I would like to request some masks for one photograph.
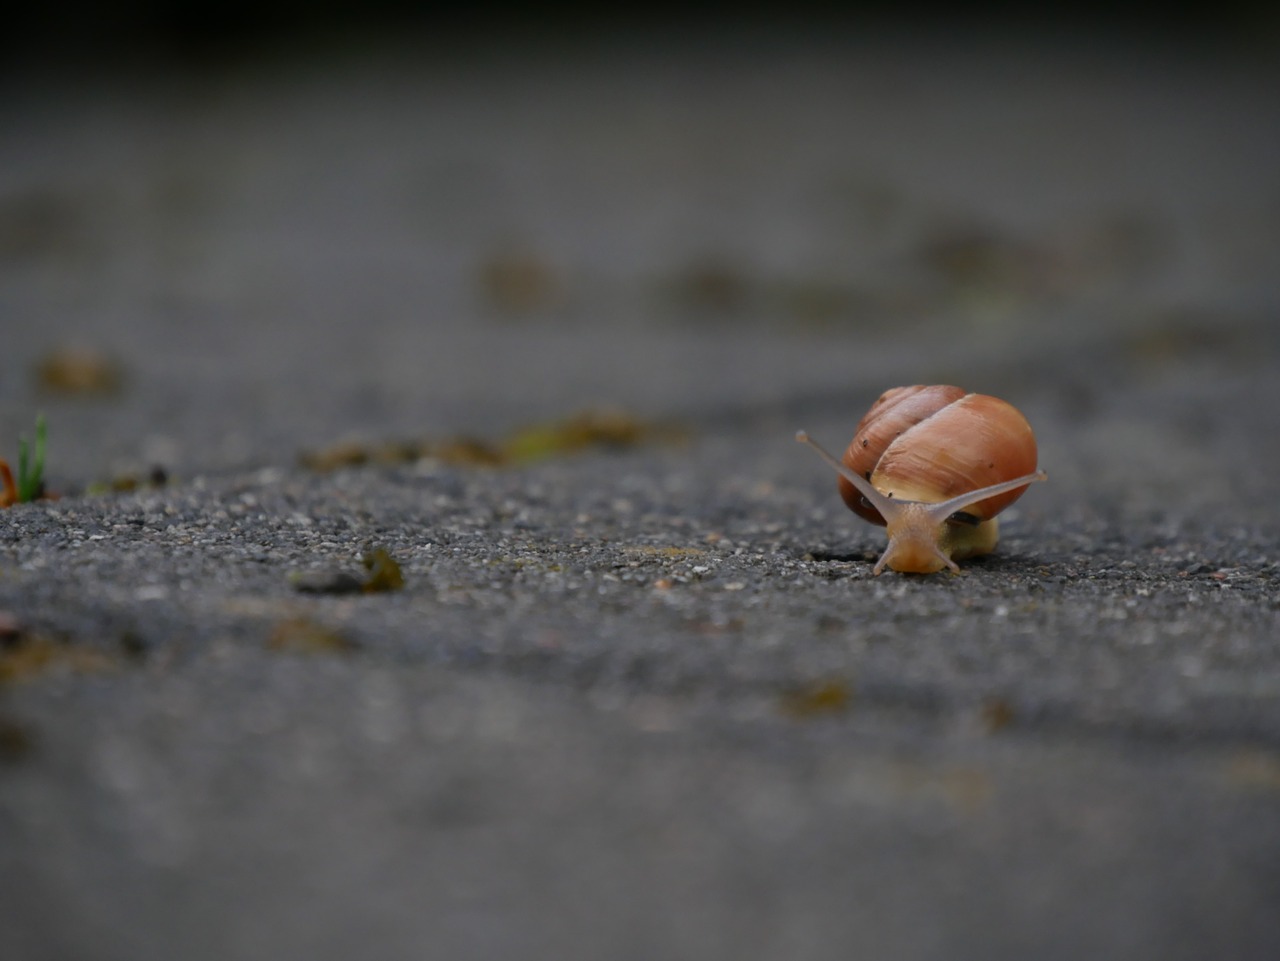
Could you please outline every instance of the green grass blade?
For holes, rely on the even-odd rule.
[[[47,432],[44,416],[38,414],[36,424],[36,435],[34,449],[34,460],[32,460],[27,440],[24,435],[19,437],[19,465],[17,486],[19,502],[29,502],[37,498],[42,491]]]

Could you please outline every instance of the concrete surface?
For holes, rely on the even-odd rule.
[[[0,111],[0,452],[13,463],[40,410],[49,423],[48,486],[62,497],[0,510],[0,956],[4,958],[1273,958],[1280,943],[1279,485],[1280,131],[1274,62],[1260,50],[878,34],[639,40],[492,49],[411,45],[181,72],[11,78]],[[1031,419],[1049,477],[1007,513],[1001,550],[955,577],[869,576],[883,537],[842,508],[827,469],[791,439],[800,426],[834,447],[885,387],[947,381],[1010,399]],[[656,429],[632,441],[487,468],[465,464],[441,445],[466,435],[494,446],[523,426],[608,409]],[[403,590],[351,594],[299,591],[365,576],[360,555],[376,544],[402,566]],[[74,348],[98,352],[84,391],[47,369]],[[303,460],[343,444],[370,461],[321,471]]]

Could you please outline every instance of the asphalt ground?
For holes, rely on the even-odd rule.
[[[612,38],[579,46],[389,47],[162,73],[140,68],[92,78],[36,70],[9,84],[0,112],[0,453],[11,463],[44,414],[49,498],[0,510],[0,958],[1272,958],[1280,941],[1280,483],[1280,117],[1268,49],[880,34],[864,37]],[[1034,425],[1049,478],[1005,513],[1000,550],[954,576],[870,575],[884,536],[843,509],[830,471],[792,440],[798,427],[837,447],[881,390],[908,383],[954,383],[1013,401]]]

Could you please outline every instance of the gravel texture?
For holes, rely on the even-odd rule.
[[[319,958],[1272,958],[1280,941],[1280,376],[1280,132],[1274,63],[1256,50],[874,36],[602,41],[579,48],[408,48],[77,83],[51,72],[8,83],[0,129],[0,452],[16,466],[17,438],[47,416],[49,499],[0,510],[0,958]],[[1004,514],[1001,549],[955,576],[870,575],[884,536],[843,509],[829,470],[791,439],[798,427],[837,447],[882,389],[946,381],[1010,399],[1034,424],[1049,477]],[[575,414],[607,410],[650,429],[615,444],[559,445]],[[462,440],[494,452],[530,423],[552,424],[543,456],[478,467],[457,453]],[[400,566],[402,589],[367,592],[364,558],[380,547]],[[79,389],[48,371],[75,348],[100,375]]]

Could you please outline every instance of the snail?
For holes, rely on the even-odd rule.
[[[956,386],[914,386],[893,388],[882,394],[862,419],[841,462],[801,430],[795,440],[811,447],[840,474],[839,491],[846,505],[865,520],[887,527],[888,545],[872,570],[876,576],[886,567],[905,573],[932,573],[946,568],[959,573],[956,561],[992,552],[998,540],[998,513],[1018,499],[1030,483],[1047,480],[1047,474],[1037,469],[1037,448],[1034,435],[1024,416],[1009,403],[991,396],[970,393]]]

